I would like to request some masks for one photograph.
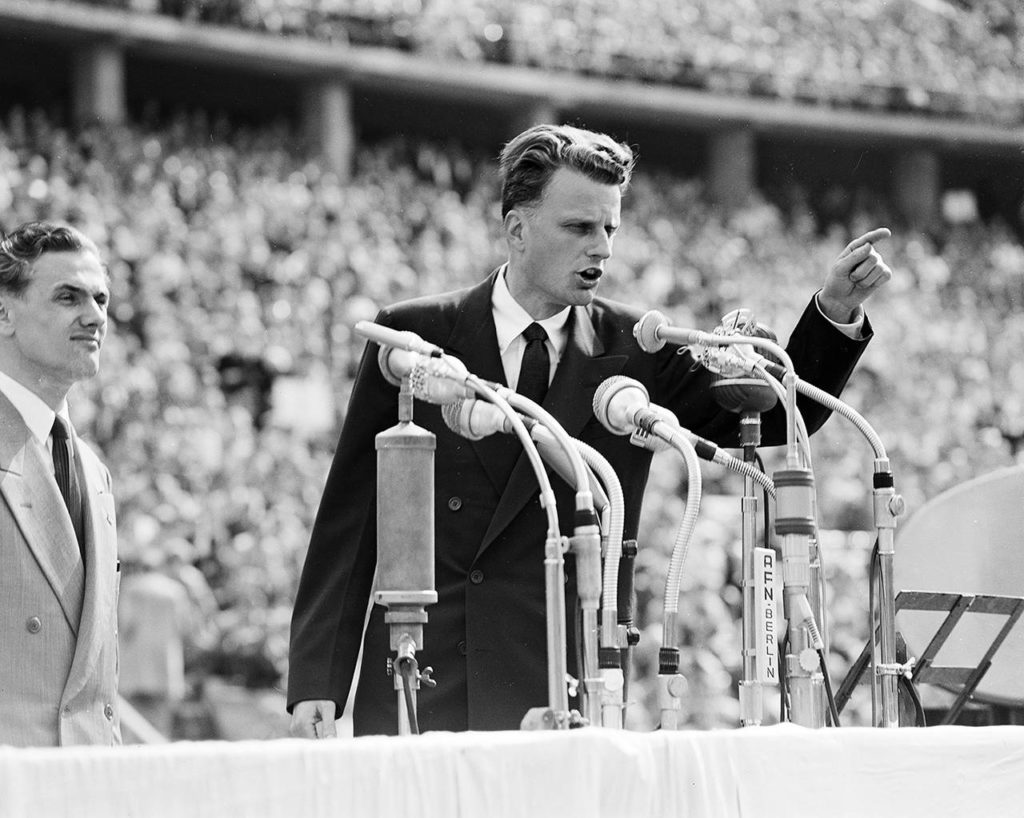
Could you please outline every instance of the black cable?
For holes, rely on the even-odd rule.
[[[902,686],[909,696],[914,705],[915,711],[915,725],[919,727],[927,727],[927,717],[921,699],[912,679],[902,674],[898,679],[898,684]]]
[[[817,649],[819,664],[823,676],[826,695],[829,707],[829,713],[832,727],[841,727],[839,715],[827,666],[824,649]]]
[[[586,679],[591,678],[585,665],[585,655],[583,649],[584,634],[583,629],[582,603],[577,595],[574,613],[575,650],[576,664],[576,668],[578,676],[578,686],[577,691],[579,695]],[[582,704],[582,696],[580,699]]]
[[[763,529],[764,547],[771,548],[771,517],[769,505],[769,496],[767,486],[761,486],[762,496],[763,524]],[[753,459],[758,469],[763,473],[765,472],[765,465],[759,453],[755,450],[753,453]]]
[[[413,690],[417,669],[415,659],[408,657],[398,660],[398,668],[403,680],[403,691],[411,734],[419,735],[419,729]]]
[[[779,689],[780,693],[779,712],[779,719],[780,723],[788,721],[789,710],[788,706],[788,682],[785,671],[785,654],[788,644],[788,631],[777,644],[779,656],[779,665],[780,669],[779,678]]]

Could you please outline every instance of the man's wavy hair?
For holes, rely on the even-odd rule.
[[[34,221],[21,224],[0,241],[0,290],[20,297],[30,283],[33,264],[46,252],[75,252],[83,249],[92,252],[99,258],[100,254],[94,242],[74,227],[47,221]]]
[[[502,183],[501,204],[503,217],[514,207],[534,204],[541,199],[552,176],[559,168],[564,167],[577,171],[600,183],[618,185],[623,193],[629,185],[635,162],[635,156],[631,148],[604,134],[565,125],[541,124],[528,129],[508,142],[500,153],[499,166]]]

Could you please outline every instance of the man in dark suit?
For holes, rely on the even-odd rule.
[[[23,224],[0,242],[0,743],[20,746],[107,745],[121,743],[117,698],[117,598],[118,568],[114,508],[109,471],[75,432],[68,419],[67,394],[74,383],[96,375],[106,330],[109,293],[106,272],[95,244],[74,228],[45,222]]]
[[[710,392],[711,375],[671,344],[656,354],[642,353],[631,333],[640,311],[596,297],[620,220],[620,202],[634,166],[631,150],[604,135],[568,127],[542,125],[526,131],[507,144],[501,156],[503,223],[509,261],[482,282],[464,291],[412,300],[381,311],[378,323],[414,332],[463,361],[473,374],[524,391],[520,381],[536,368],[523,333],[539,323],[548,376],[543,405],[570,434],[592,445],[610,461],[622,483],[626,504],[625,538],[635,538],[651,454],[606,431],[592,415],[595,388],[611,375],[625,375],[644,383],[653,401],[673,411],[684,426],[725,446],[737,446],[737,416],[718,407]],[[430,606],[425,645],[417,659],[435,669],[437,686],[420,692],[417,716],[421,730],[516,729],[529,709],[547,704],[544,545],[547,525],[531,467],[508,435],[471,442],[449,431],[438,407],[417,402],[414,422],[436,434],[435,521],[437,603]],[[367,345],[314,528],[293,612],[288,699],[294,736],[335,735],[335,719],[347,698],[363,648],[353,716],[355,734],[398,732],[396,695],[385,668],[391,653],[383,608],[374,605],[363,633],[376,563],[376,504],[401,503],[402,497],[375,497],[375,435],[397,422],[397,391],[379,373],[376,345]],[[793,333],[788,349],[802,378],[836,394],[843,387],[870,335],[860,303],[892,275],[871,244],[889,233],[883,228],[860,237],[845,248]],[[555,479],[562,531],[572,531],[573,490]],[[765,444],[784,442],[784,418],[780,409],[764,416]],[[572,559],[566,561],[566,600],[571,612],[576,597]],[[804,405],[805,420],[812,431],[824,422],[826,412]]]

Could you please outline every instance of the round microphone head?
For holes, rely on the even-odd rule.
[[[728,411],[739,413],[760,413],[772,409],[778,402],[778,395],[765,380],[751,375],[750,359],[743,354],[754,352],[752,347],[731,345],[720,347],[707,346],[700,357],[701,363],[717,375],[712,387],[712,393],[720,406]],[[774,341],[778,338],[772,330],[759,324],[753,311],[748,308],[738,308],[724,315],[712,335],[734,337],[757,337]]]
[[[633,389],[641,391],[643,402],[649,405],[649,394],[645,386],[635,379],[620,375],[616,375],[606,379],[600,384],[595,392],[592,403],[594,415],[605,428],[616,434],[625,435],[632,432],[632,424],[623,422],[622,418],[616,417],[614,413],[610,411],[613,399],[625,389]]]
[[[468,416],[469,414],[470,400],[460,399],[453,402],[442,404],[441,413],[445,424],[451,431],[460,436],[472,440],[480,440],[484,435],[473,434],[472,427]]]
[[[659,337],[658,330],[669,324],[669,319],[662,313],[656,310],[651,310],[643,315],[635,325],[633,329],[634,337],[643,351],[649,353],[657,352],[665,346],[666,341]]]
[[[722,378],[712,383],[712,393],[719,405],[726,410],[738,413],[753,412],[761,413],[769,410],[777,404],[778,397],[774,390],[763,380],[759,378]]]
[[[409,374],[413,368],[415,357],[413,353],[407,352],[394,347],[380,346],[378,352],[378,365],[381,372],[386,381],[393,386],[400,387],[403,375]]]

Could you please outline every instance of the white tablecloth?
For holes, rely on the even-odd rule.
[[[6,818],[73,817],[301,818],[305,816],[429,816],[487,818],[553,816],[768,818],[775,816],[982,816],[1000,818],[1024,815],[1024,726],[811,730],[789,725],[704,732],[629,733],[591,728],[566,732],[439,733],[403,738],[371,737],[318,742],[287,739],[262,742],[188,742],[146,747],[42,749],[0,748],[0,814]]]

